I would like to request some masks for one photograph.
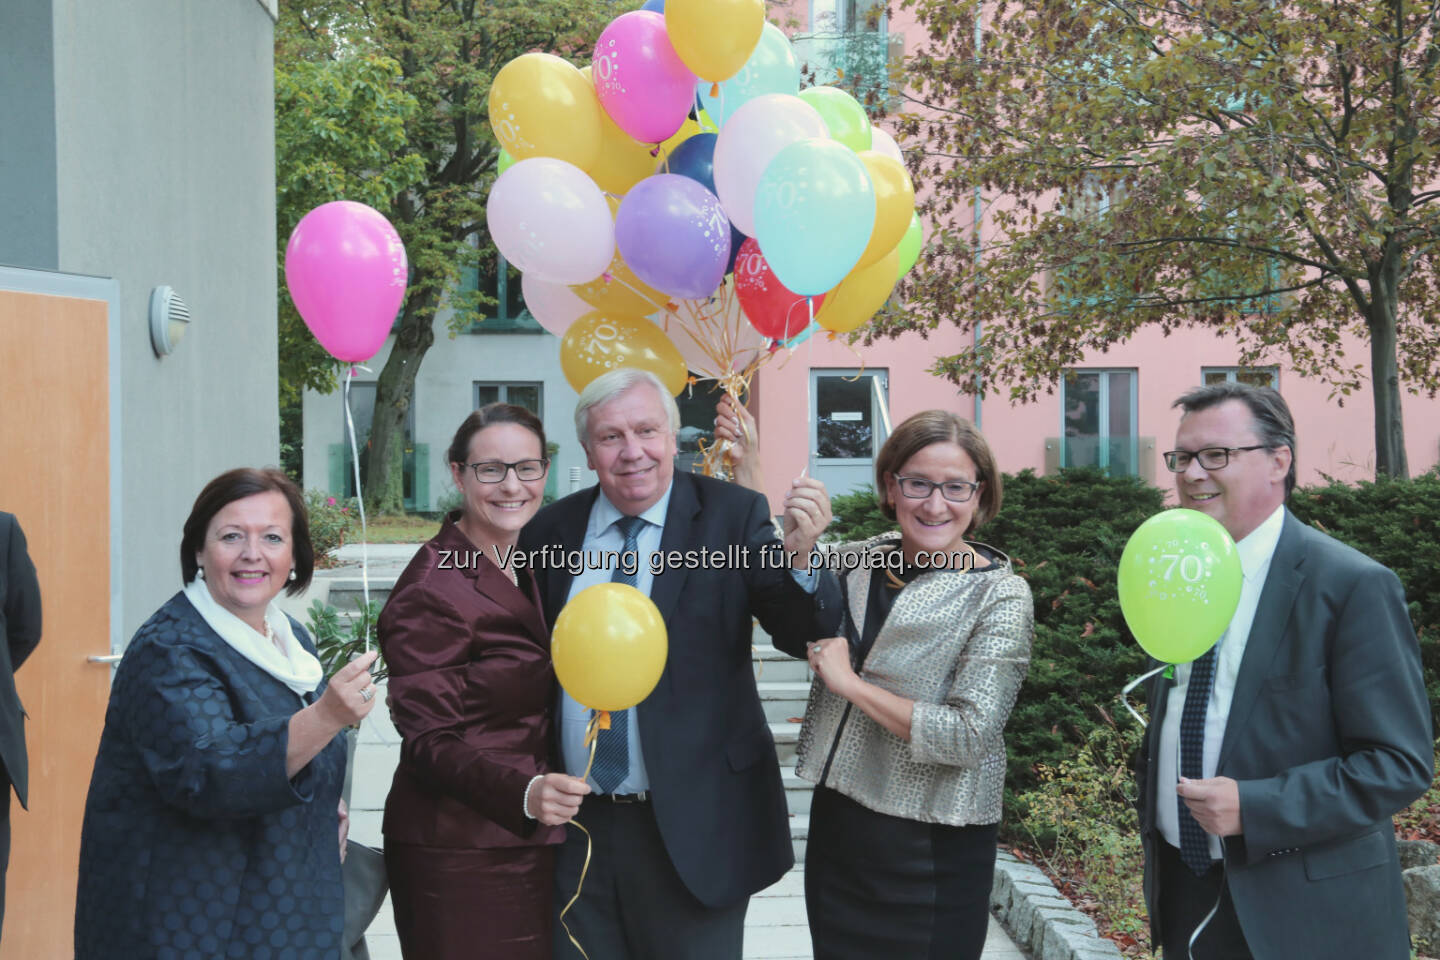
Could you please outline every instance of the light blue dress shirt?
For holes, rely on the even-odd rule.
[[[614,575],[614,561],[623,549],[624,537],[617,524],[624,514],[600,491],[592,508],[581,547],[585,566],[572,581],[567,600],[590,586],[611,582]],[[561,690],[561,747],[564,770],[574,776],[581,776],[590,755],[583,738],[592,712]],[[654,580],[650,557],[660,550],[665,519],[673,487],[673,482],[659,500],[639,516],[647,522],[637,534],[636,588],[649,597]],[[638,715],[644,703],[627,711],[629,771],[614,791],[618,795],[649,791],[649,783],[638,726]],[[818,586],[818,572],[791,570],[795,580],[812,595]],[[592,776],[588,781],[592,790],[600,791]]]

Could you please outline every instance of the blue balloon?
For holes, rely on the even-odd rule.
[[[665,0],[646,0],[641,9],[648,11],[657,12],[663,14],[665,6]]]
[[[876,203],[873,185],[862,161],[847,147],[833,140],[813,138],[792,143],[781,150],[765,169],[758,184],[755,203],[755,237],[768,264],[783,285],[797,294],[813,296],[830,291],[852,270],[867,247],[876,220]]]
[[[713,158],[718,135],[713,133],[700,133],[687,138],[673,151],[661,166],[660,171],[683,176],[696,181],[712,193],[716,193],[713,169]],[[732,225],[730,253],[725,273],[731,273],[740,247],[746,237]]]
[[[800,80],[800,67],[789,40],[779,28],[767,22],[755,49],[746,63],[736,74],[719,84],[720,96],[711,96],[712,83],[705,81],[698,82],[696,91],[699,104],[719,126],[723,127],[724,123],[743,104],[760,95],[771,93],[798,95]]]

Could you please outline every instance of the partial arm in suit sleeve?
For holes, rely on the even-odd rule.
[[[747,548],[750,558],[747,580],[752,612],[772,638],[775,647],[792,656],[804,658],[808,641],[838,634],[842,605],[839,585],[834,574],[827,570],[818,571],[815,592],[809,593],[796,581],[768,513],[768,501],[756,494],[751,500],[745,527]]]
[[[1028,669],[1033,635],[1033,602],[1027,582],[1017,576],[1006,576],[985,596],[985,607],[968,642],[964,645],[954,680],[943,704],[915,701],[908,744],[912,761],[964,767],[974,767],[990,753],[1008,718]]]
[[[314,793],[310,767],[303,768],[293,780],[285,776],[289,713],[250,722],[238,722],[231,709],[231,690],[212,662],[189,646],[169,638],[153,642],[136,637],[118,669],[110,699],[129,740],[135,746],[154,785],[164,801],[196,818],[251,818],[310,800]]]
[[[1339,838],[1390,817],[1426,791],[1433,776],[1433,748],[1430,715],[1417,644],[1408,616],[1401,583],[1390,570],[1377,566],[1364,568],[1354,579],[1341,607],[1331,640],[1328,673],[1332,718],[1342,754],[1301,764],[1268,778],[1238,782],[1245,857],[1251,861],[1272,852]]]
[[[12,518],[7,548],[6,568],[5,617],[7,640],[12,668],[17,670],[39,643],[42,625],[40,588],[35,568],[28,554],[26,540],[18,521]]]
[[[458,799],[519,836],[529,836],[536,824],[524,816],[521,804],[534,771],[523,770],[465,741],[465,727],[471,721],[465,700],[470,686],[472,626],[443,595],[415,584],[390,597],[379,623],[380,642],[389,671],[388,689],[392,718],[403,739],[401,752],[411,769],[431,788]]]

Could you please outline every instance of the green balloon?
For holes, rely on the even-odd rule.
[[[918,260],[923,244],[923,233],[918,213],[912,213],[910,223],[905,233],[898,244],[899,262],[899,267],[897,280],[904,277],[914,266]]]
[[[498,164],[497,175],[502,174],[513,165],[515,160],[503,146],[500,150]]]
[[[1238,606],[1243,574],[1234,542],[1221,524],[1207,515],[1190,509],[1170,509],[1148,519],[1132,534],[1121,556],[1118,573],[1118,592],[1124,619],[1141,647],[1156,660],[1173,664],[1193,661],[1212,647],[1224,633]]]
[[[832,138],[857,152],[870,149],[872,142],[870,123],[864,109],[854,97],[840,89],[827,86],[817,86],[800,91],[799,97],[808,103],[820,113]]]

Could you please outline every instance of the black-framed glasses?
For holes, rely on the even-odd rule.
[[[1193,460],[1198,460],[1203,469],[1210,470],[1220,470],[1228,465],[1231,454],[1269,448],[1265,444],[1238,447],[1208,447],[1197,451],[1175,450],[1164,452],[1163,456],[1167,469],[1175,473],[1181,473],[1187,470]]]
[[[896,476],[896,481],[903,496],[913,499],[926,499],[937,488],[941,489],[942,497],[947,501],[961,503],[969,501],[981,484],[977,482],[965,481],[951,481],[937,483],[924,478]]]
[[[467,464],[474,474],[479,483],[501,483],[512,468],[520,481],[534,481],[544,477],[548,467],[548,459],[526,459],[521,461],[509,462],[494,460],[481,461]]]

